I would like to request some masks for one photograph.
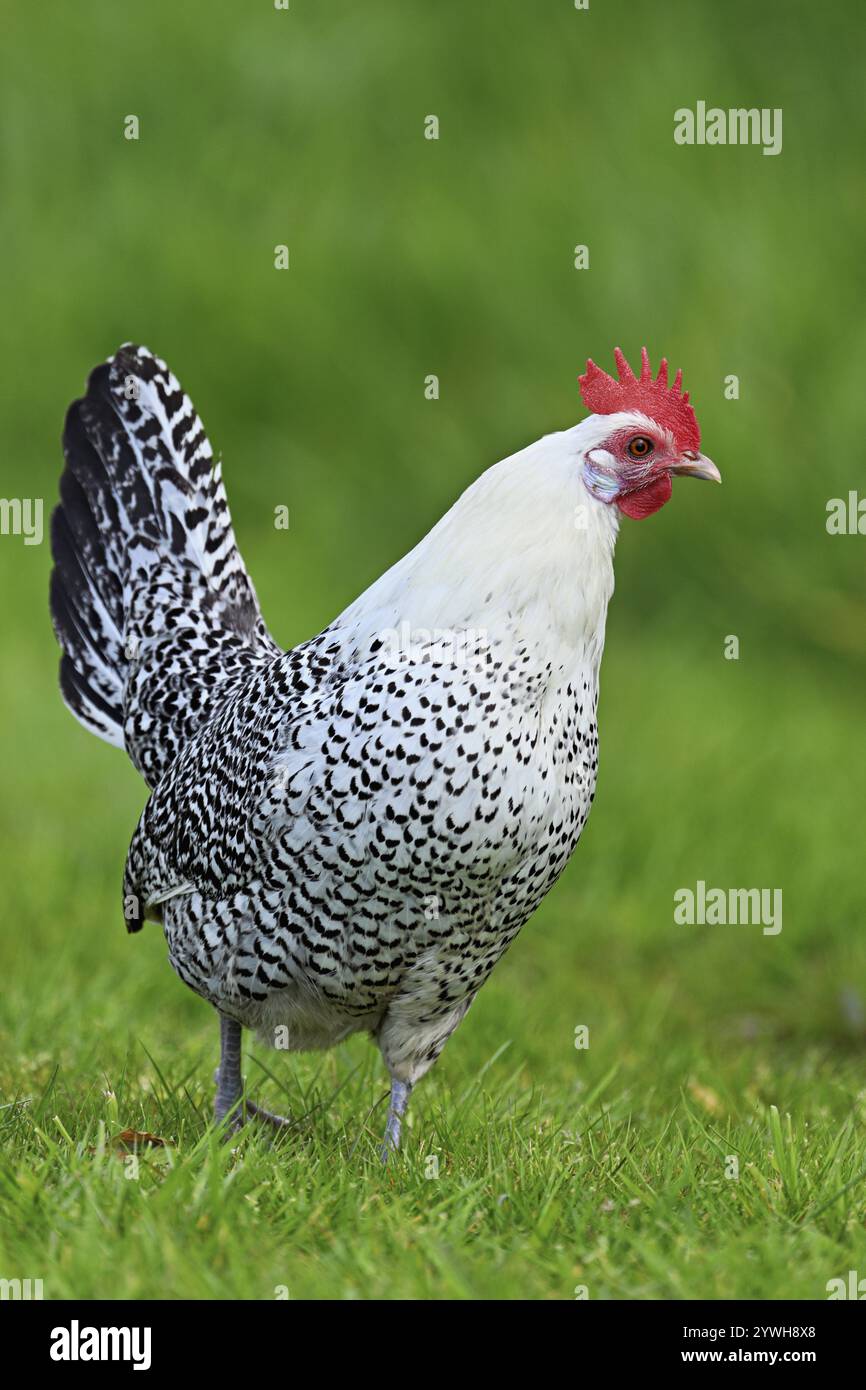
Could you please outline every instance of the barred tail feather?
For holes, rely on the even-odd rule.
[[[201,422],[173,374],[145,348],[126,345],[91,373],[85,395],[70,406],[62,439],[66,463],[50,531],[55,565],[50,588],[51,619],[62,650],[60,688],[68,707],[87,728],[110,743],[125,747],[152,785],[217,697],[229,690],[253,662],[269,658],[277,651],[261,619],[255,594],[236,545],[222,481]]]

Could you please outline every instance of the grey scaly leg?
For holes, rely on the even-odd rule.
[[[412,1084],[392,1078],[392,1082],[388,1114],[384,1139],[380,1154],[383,1163],[387,1163],[389,1156],[399,1150],[400,1145],[402,1121],[412,1089]]]
[[[220,1037],[221,1051],[220,1064],[215,1076],[217,1088],[215,1100],[215,1117],[218,1124],[233,1111],[230,1129],[235,1130],[240,1127],[246,1115],[253,1115],[278,1129],[290,1125],[290,1121],[263,1108],[249,1100],[243,1100],[243,1079],[241,1073],[242,1029],[239,1023],[220,1014]]]
[[[243,1122],[240,1110],[243,1088],[241,1070],[242,1030],[239,1023],[220,1014],[220,1064],[215,1076],[217,1087],[214,1109],[216,1122],[220,1123],[230,1112],[238,1112],[233,1116],[231,1128],[235,1129]]]

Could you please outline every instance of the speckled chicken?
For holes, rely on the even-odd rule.
[[[129,849],[122,896],[129,931],[149,920],[163,924],[171,964],[183,980],[217,1009],[222,1029],[215,1116],[236,1126],[247,1112],[283,1124],[243,1095],[241,1028],[287,1050],[327,1049],[359,1030],[374,1036],[392,1079],[384,1155],[399,1145],[401,1120],[412,1087],[432,1065],[494,966],[561,873],[580,836],[593,799],[598,762],[596,698],[619,517],[647,517],[670,499],[672,474],[719,480],[715,466],[699,452],[698,425],[679,376],[669,387],[665,361],[653,379],[645,350],[637,377],[617,348],[616,380],[590,362],[579,382],[589,417],[528,447],[483,472],[428,534],[319,635],[284,653],[270,637],[236,545],[221,477],[192,404],[164,363],[143,348],[127,345],[91,374],[85,396],[69,408],[64,435],[66,463],[52,525],[51,612],[61,647],[60,685],[68,707],[89,730],[126,751],[152,790]]]

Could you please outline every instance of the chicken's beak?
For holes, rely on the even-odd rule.
[[[721,483],[721,476],[715,464],[707,457],[699,453],[691,451],[687,451],[682,454],[679,462],[669,470],[675,475],[702,479]]]

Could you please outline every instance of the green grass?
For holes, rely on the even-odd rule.
[[[297,1122],[278,1142],[252,1128],[226,1147],[208,1125],[217,1034],[211,1012],[172,976],[157,927],[127,939],[120,914],[120,871],[144,790],[124,758],[78,729],[56,694],[56,653],[47,619],[48,550],[0,536],[0,902],[0,1278],[43,1278],[46,1297],[269,1298],[283,1285],[293,1298],[572,1298],[582,1284],[592,1298],[824,1298],[827,1281],[866,1266],[866,943],[862,863],[864,658],[863,538],[826,535],[825,502],[861,485],[864,114],[856,7],[672,3],[567,5],[349,4],[242,7],[159,2],[145,7],[17,8],[0,61],[5,165],[2,495],[55,497],[62,412],[92,364],[130,336],[166,355],[199,405],[224,465],[238,535],[273,632],[288,645],[316,631],[419,537],[482,466],[580,415],[574,380],[588,353],[608,364],[614,343],[682,363],[723,489],[682,486],[657,518],[622,528],[602,684],[600,784],[591,819],[568,871],[497,970],[412,1102],[403,1158],[385,1172],[376,1161],[386,1083],[376,1052],[362,1038],[319,1058],[250,1051],[247,1084]],[[671,113],[697,101],[784,107],[784,151],[675,149]],[[674,924],[672,895],[697,883],[783,890],[784,930]],[[133,1168],[111,1141],[126,1127],[163,1137]],[[591,271],[571,269],[573,245],[590,244]],[[121,139],[126,113],[141,115],[139,144]],[[293,268],[273,271],[273,245],[288,242]],[[438,145],[421,139],[428,111],[442,119]],[[291,531],[274,531],[274,506],[290,505]],[[426,373],[440,374],[441,400],[424,401]],[[741,399],[725,401],[721,382],[739,373]],[[726,634],[740,637],[739,661],[722,658]],[[589,1027],[589,1049],[574,1049],[575,1026]]]
[[[207,1105],[198,1057],[187,1048],[163,1076],[137,1047],[112,1075],[70,1088],[63,1073],[38,1086],[39,1104],[3,1129],[6,1142],[20,1136],[20,1171],[3,1175],[14,1228],[4,1243],[4,1268],[44,1276],[47,1297],[270,1299],[284,1287],[291,1298],[569,1299],[584,1285],[589,1298],[821,1298],[827,1280],[858,1263],[858,1203],[850,1188],[864,1161],[847,1103],[854,1076],[810,1055],[794,1065],[771,1047],[762,1052],[763,1065],[720,1066],[718,1059],[702,1059],[689,1039],[653,1068],[626,1058],[593,1084],[561,1080],[548,1091],[532,1090],[524,1062],[503,1051],[459,1088],[455,1071],[430,1083],[411,1126],[407,1152],[394,1171],[381,1171],[367,1117],[383,1090],[361,1049],[299,1070],[276,1093],[298,1113],[298,1130],[273,1144],[250,1130],[231,1151],[205,1127]],[[137,1160],[116,1156],[107,1140],[124,1114],[174,1137],[178,1148],[146,1152]],[[680,1084],[693,1068],[738,1092],[711,1110]],[[761,1098],[768,1087],[800,1115],[794,1121]],[[729,1153],[741,1162],[738,1182],[723,1176]]]

